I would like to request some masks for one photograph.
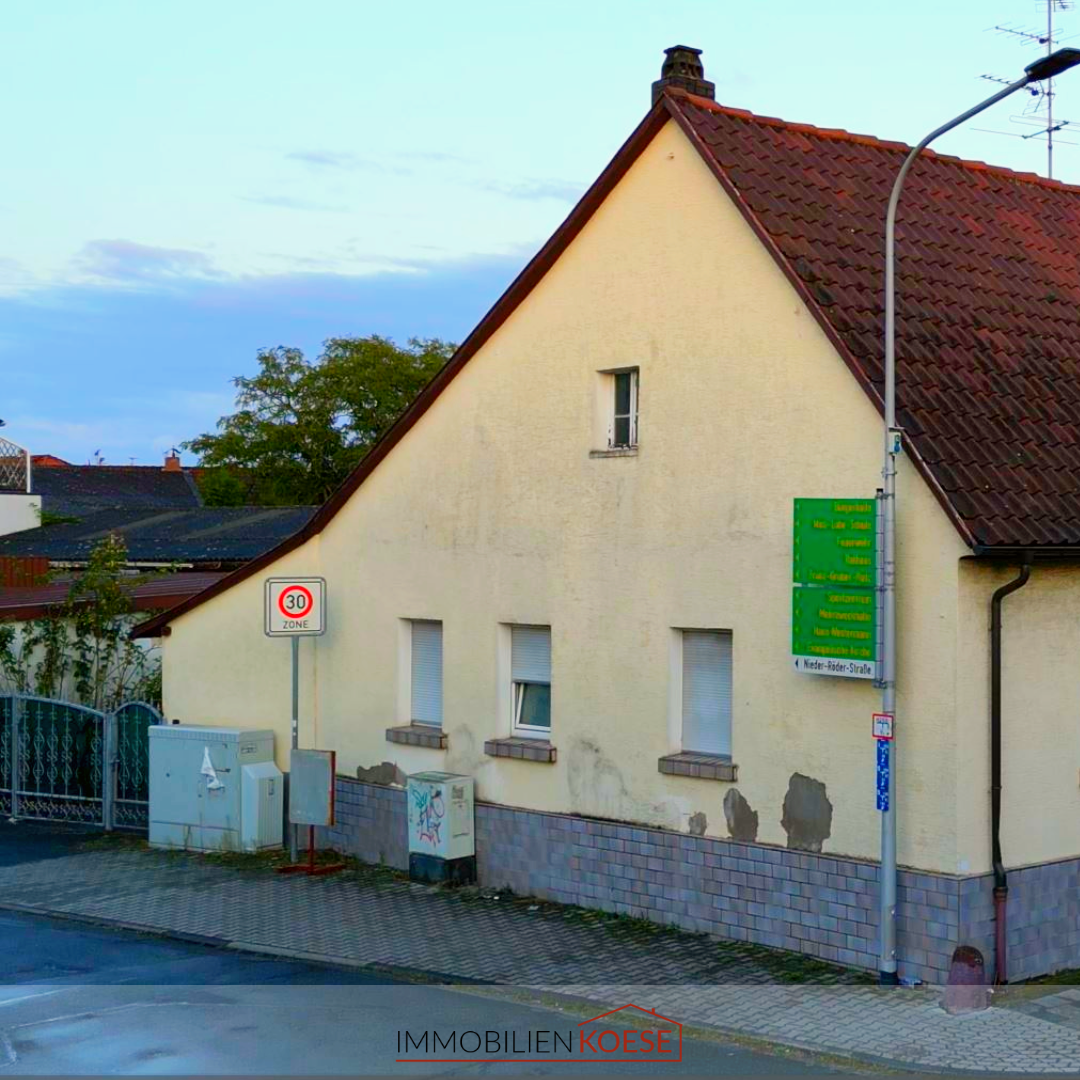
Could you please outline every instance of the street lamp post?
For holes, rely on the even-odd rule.
[[[888,205],[886,221],[885,309],[885,370],[883,495],[882,666],[882,711],[895,717],[896,691],[896,572],[895,553],[896,493],[895,486],[897,458],[901,449],[901,433],[896,424],[895,311],[895,222],[897,206],[906,176],[917,157],[933,140],[1033,82],[1051,78],[1080,63],[1080,49],[1063,48],[1026,67],[1024,76],[962,114],[931,132],[909,152],[894,182]],[[896,937],[896,816],[894,795],[895,759],[888,770],[888,800],[881,819],[880,942],[879,979],[884,986],[898,983]],[[895,741],[890,750],[895,753]]]

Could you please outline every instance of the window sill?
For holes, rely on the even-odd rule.
[[[658,771],[663,774],[713,780],[733,782],[737,780],[738,767],[728,756],[691,752],[682,752],[658,758]]]
[[[638,457],[638,446],[633,446],[589,451],[589,455],[590,459]]]
[[[414,746],[419,746],[437,749],[447,749],[447,735],[442,729],[432,725],[416,724],[408,724],[386,729],[385,735],[388,742]]]
[[[484,753],[490,756],[542,763],[555,763],[557,753],[556,749],[549,741],[531,737],[514,737],[489,740],[484,743]]]

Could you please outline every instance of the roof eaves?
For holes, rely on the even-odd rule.
[[[299,532],[230,574],[226,578],[134,629],[132,637],[158,636],[169,623],[265,568],[321,532],[372,472],[424,414],[474,354],[498,331],[583,229],[598,208],[671,116],[663,96],[628,138],[553,235],[514,280],[445,365],[385,434],[376,442],[355,469]]]

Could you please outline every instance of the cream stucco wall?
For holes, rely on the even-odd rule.
[[[1002,610],[1002,856],[1008,868],[1080,854],[1080,608],[1080,568],[1036,562],[1027,585],[1004,599]],[[990,867],[990,600],[995,589],[1018,576],[1019,565],[995,567],[964,560],[960,576],[961,650],[958,657],[957,790],[960,853],[973,871]]]
[[[824,850],[875,858],[879,849],[870,717],[880,698],[870,683],[796,674],[790,666],[791,511],[794,496],[870,496],[880,481],[880,427],[877,414],[782,274],[677,128],[666,126],[547,276],[465,368],[319,537],[281,560],[272,573],[322,573],[329,580],[329,632],[316,642],[303,641],[302,743],[335,748],[342,772],[391,760],[407,772],[436,767],[473,774],[482,799],[533,808],[570,811],[685,829],[692,813],[704,813],[710,835],[727,836],[723,797],[735,785],[759,815],[759,840],[784,845],[783,800],[793,773],[824,782],[834,813]],[[956,702],[957,574],[964,547],[927,488],[905,462],[901,472],[901,665],[900,862],[950,872],[958,867]],[[276,726],[282,766],[288,741],[288,644],[262,637],[261,574],[175,621],[164,649],[166,711],[189,722]],[[671,628],[729,628],[734,634],[733,752],[740,771],[737,785],[662,776],[657,757],[681,748],[668,724]],[[483,740],[510,733],[497,673],[498,625],[516,622],[552,625],[554,766],[488,758]],[[443,619],[445,752],[389,744],[383,731],[397,720],[399,622],[403,618]],[[636,457],[594,460],[597,370],[640,366],[640,451]]]

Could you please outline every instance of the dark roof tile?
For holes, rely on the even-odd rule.
[[[240,564],[255,558],[299,531],[315,513],[316,507],[269,507],[180,508],[140,509],[111,509],[88,514],[76,522],[60,523],[0,536],[0,556],[45,557],[54,562],[83,562],[100,539],[116,533],[125,541],[129,562],[138,563]]]
[[[168,470],[155,466],[65,466],[35,468],[32,472],[32,490],[42,496],[43,510],[59,514],[75,515],[111,508],[134,507],[199,507],[201,503],[197,488],[189,472],[185,470]]]

